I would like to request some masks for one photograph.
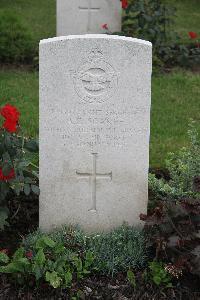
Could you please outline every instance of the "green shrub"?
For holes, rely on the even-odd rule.
[[[167,198],[171,197],[177,199],[189,197],[200,198],[200,189],[199,185],[200,177],[200,140],[198,135],[198,131],[195,127],[195,123],[191,122],[189,126],[188,134],[190,141],[190,147],[181,149],[177,154],[171,153],[166,161],[166,166],[169,171],[171,180],[167,182],[163,179],[157,179],[154,174],[149,174],[149,185],[151,189],[159,199]]]
[[[55,231],[49,234],[49,237],[60,243],[64,243],[68,249],[77,249],[77,251],[86,252],[88,251],[93,253],[94,259],[94,268],[96,268],[98,272],[105,274],[113,274],[119,271],[126,271],[130,268],[139,268],[145,264],[147,257],[147,249],[145,245],[146,240],[142,231],[138,229],[124,225],[108,233],[87,235],[77,228],[64,228],[61,230]],[[39,230],[33,234],[29,235],[24,242],[24,245],[26,249],[30,248],[42,234]]]
[[[19,135],[20,126],[19,121],[20,112],[13,106],[7,104],[0,108],[0,230],[4,229],[4,225],[8,225],[7,219],[9,214],[8,205],[7,207],[8,196],[13,193],[19,196],[21,192],[28,196],[32,192],[39,195],[37,166],[33,166],[32,162],[30,160],[31,152],[38,152],[38,144],[35,140],[26,138],[22,135]]]
[[[113,274],[119,271],[126,271],[132,268],[137,268],[142,267],[145,263],[147,259],[147,249],[145,245],[145,238],[143,233],[139,230],[135,228],[129,227],[124,225],[108,233],[101,234],[97,235],[92,235],[87,241],[87,249],[91,251],[94,255],[94,262],[95,266],[101,273],[108,274]]]
[[[165,4],[160,0],[134,0],[136,1],[131,1],[128,7],[125,12],[125,15],[123,19],[123,30],[127,35],[131,36],[135,36],[139,38],[151,41],[154,47],[154,51],[162,45],[171,39],[173,35],[169,29],[170,26],[173,21],[173,18],[175,9]]]
[[[123,34],[129,36],[140,38],[152,42],[153,46],[153,65],[159,69],[163,68],[164,66],[168,67],[177,66],[192,68],[200,64],[200,51],[198,39],[192,41],[194,42],[187,45],[183,45],[180,38],[177,33],[173,31],[172,26],[174,22],[175,12],[175,8],[165,3],[161,0],[135,0],[129,2],[128,8],[125,11],[123,22]]]
[[[150,280],[151,280],[158,286],[163,285],[167,287],[172,287],[172,283],[171,282],[172,278],[171,276],[164,267],[164,264],[161,262],[154,261],[149,263],[149,276]]]
[[[2,10],[0,13],[0,61],[4,63],[31,63],[35,55],[35,52],[32,38],[26,27],[21,23],[18,17],[11,12]]]
[[[81,255],[65,247],[65,244],[57,242],[47,236],[44,234],[39,237],[28,251],[24,247],[20,247],[10,259],[5,253],[1,253],[0,258],[0,272],[13,275],[12,276],[17,280],[19,284],[28,284],[33,278],[37,284],[37,285],[45,281],[50,284],[53,288],[71,288],[74,281],[80,280],[87,276],[90,272],[91,266],[93,262],[93,257],[92,253],[88,251]]]

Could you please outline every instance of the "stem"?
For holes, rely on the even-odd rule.
[[[31,162],[29,164],[36,168],[37,169],[39,169],[39,167]]]
[[[21,206],[20,203],[16,211],[12,217],[11,216],[11,220],[15,218],[18,213]]]

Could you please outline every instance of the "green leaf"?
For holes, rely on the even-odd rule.
[[[72,279],[72,274],[69,270],[66,274],[65,272],[65,277],[64,275],[65,279],[66,287],[71,287]]]
[[[91,251],[87,251],[86,254],[84,267],[87,268],[92,265],[92,264],[94,260],[94,256],[92,252]]]
[[[161,280],[160,276],[156,275],[154,277],[153,275],[153,280],[156,285],[160,285],[161,284]]]
[[[11,160],[10,156],[8,152],[4,152],[6,153],[3,153],[2,158],[4,163],[5,162],[6,163],[11,161]]]
[[[31,184],[31,188],[34,194],[39,195],[40,194],[40,190],[38,186],[36,185]]]
[[[9,258],[4,252],[0,252],[0,262],[3,263],[8,263],[9,259]]]
[[[18,272],[22,273],[27,272],[27,267],[31,266],[30,265],[30,263],[27,258],[20,258],[17,260],[13,260],[12,262],[5,266],[1,267],[0,268],[0,272],[5,273],[20,273]]]
[[[13,256],[13,260],[17,260],[24,257],[25,251],[26,250],[22,247],[18,248],[20,249],[17,249]]]
[[[42,278],[43,275],[42,272],[41,268],[36,264],[34,264],[32,270],[34,272],[36,280],[38,281],[41,277]]]
[[[38,152],[39,148],[39,144],[38,141],[37,141],[33,139],[31,140],[26,141],[24,147],[31,152]]]
[[[127,276],[128,280],[133,287],[134,288],[136,288],[136,281],[135,274],[130,270],[127,271]]]
[[[59,277],[57,273],[58,272],[52,271],[54,272],[46,272],[45,279],[46,277],[46,281],[50,283],[50,284],[53,288],[57,288],[60,287],[62,280],[63,279]]]
[[[30,193],[31,191],[30,185],[29,184],[25,184],[24,187],[24,192],[27,197]]]
[[[12,168],[12,165],[9,163],[4,163],[2,167],[2,171],[4,176],[8,176],[9,175]]]
[[[36,243],[36,247],[37,249],[42,248],[42,249],[46,247],[47,246],[51,248],[55,247],[56,243],[50,238],[47,236],[42,236]]]
[[[35,257],[35,264],[38,264],[39,266],[43,266],[43,264],[44,264],[46,260],[45,255],[43,251],[43,249],[39,249]]]

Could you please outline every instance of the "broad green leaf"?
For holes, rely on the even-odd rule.
[[[63,279],[59,277],[57,273],[58,272],[52,271],[54,272],[46,272],[45,279],[46,277],[46,281],[50,283],[50,284],[53,288],[57,288],[60,287],[62,280]]]
[[[128,280],[133,287],[135,288],[136,287],[136,283],[135,274],[130,270],[128,270],[127,275]]]
[[[34,264],[32,268],[32,270],[34,273],[37,281],[41,278],[42,278],[43,275],[40,267],[36,264]]]
[[[5,254],[7,253],[1,252],[0,253],[0,262],[3,263],[8,263],[9,259],[9,257]]]
[[[39,266],[43,266],[43,265],[45,261],[46,260],[45,255],[43,251],[43,249],[39,249],[35,257],[35,263],[39,265]]]
[[[17,260],[24,257],[25,253],[25,249],[23,247],[19,247],[21,248],[17,249],[13,256],[13,260]]]
[[[69,270],[66,274],[65,272],[65,277],[64,275],[65,279],[66,287],[71,287],[72,278],[72,274]]]
[[[47,236],[42,236],[36,243],[36,247],[37,249],[41,248],[45,248],[47,246],[51,248],[55,247],[56,243],[50,238]]]

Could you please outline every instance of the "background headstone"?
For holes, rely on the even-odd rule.
[[[121,0],[62,0],[57,0],[57,36],[63,36],[73,34],[98,33],[102,33],[106,31],[102,27],[103,24],[107,24],[110,32],[117,32],[121,31],[121,13],[122,15]]]
[[[148,184],[150,113],[151,73],[152,64],[151,53],[151,43],[131,38],[103,35],[83,35],[49,39],[41,41],[40,46],[40,191],[40,227],[45,230],[64,224],[78,224],[88,231],[95,231],[108,230],[125,222],[135,225],[140,224],[139,213],[146,213]]]

